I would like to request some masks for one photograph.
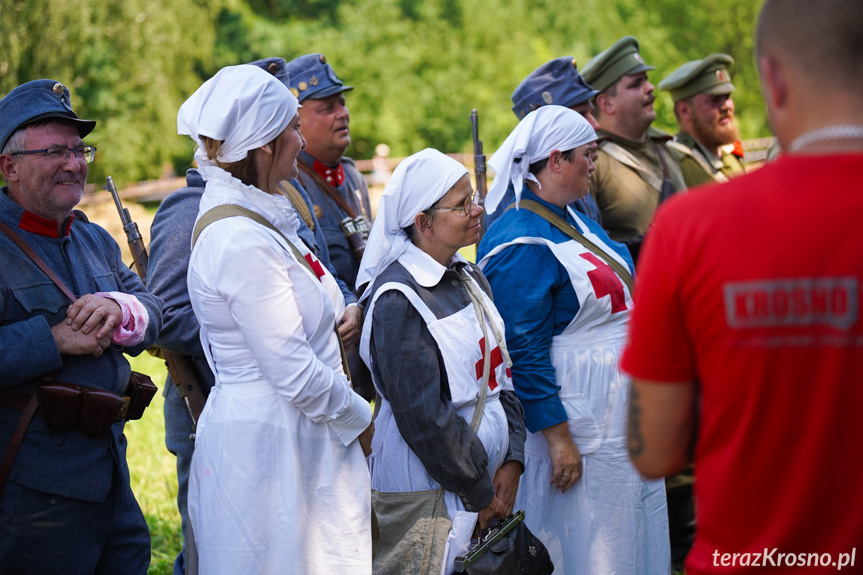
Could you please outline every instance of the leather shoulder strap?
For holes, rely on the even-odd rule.
[[[699,153],[687,146],[675,140],[665,143],[668,147],[673,149],[690,158],[698,164],[698,166],[715,180],[718,182],[727,182],[728,180],[727,176],[720,171],[716,171]]]
[[[34,416],[37,406],[37,396],[35,391],[30,397],[23,411],[9,444],[7,446],[2,462],[0,462],[0,497],[1,497],[23,438]]]
[[[39,269],[45,273],[60,290],[74,303],[77,299],[61,279],[48,266],[44,261],[13,229],[0,221],[0,230],[8,236],[34,263]]]
[[[290,200],[295,209],[306,225],[313,233],[315,230],[315,221],[307,204],[298,190],[287,180],[283,180],[279,184],[278,188],[281,193]]]
[[[356,211],[352,209],[337,190],[323,179],[320,175],[302,161],[298,160],[297,165],[301,170],[312,178],[322,191],[328,195],[349,217],[354,218],[358,217]]]
[[[522,199],[519,203],[519,207],[524,208],[542,217],[561,231],[588,249],[601,258],[613,269],[628,288],[630,293],[634,295],[634,279],[629,271],[615,259],[595,244],[588,239],[576,228],[544,206],[532,200]],[[512,209],[515,204],[511,204],[508,209]]]
[[[639,163],[638,159],[618,144],[609,140],[605,140],[600,144],[600,148],[620,163],[634,170],[650,186],[661,192],[662,188],[662,179]]]

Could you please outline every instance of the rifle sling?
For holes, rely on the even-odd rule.
[[[216,221],[231,217],[246,217],[275,232],[286,242],[295,258],[302,265],[317,279],[317,275],[308,261],[299,250],[280,230],[258,213],[238,205],[232,204],[223,204],[210,209],[201,216],[195,226],[192,238],[192,244],[193,248],[200,234],[207,226]],[[343,369],[350,383],[351,377],[344,345],[336,323],[335,332],[339,345]]]
[[[615,272],[626,285],[632,295],[634,295],[634,280],[630,272],[614,258],[588,239],[576,228],[544,206],[532,200],[524,199],[519,201],[519,206],[540,216],[564,233],[604,260]],[[507,209],[512,209],[516,203],[512,203]]]
[[[300,160],[297,160],[297,164],[300,169],[311,177],[322,191],[326,193],[328,197],[335,201],[338,206],[353,219],[357,217],[357,213],[352,209],[337,190],[327,182],[315,171]]]

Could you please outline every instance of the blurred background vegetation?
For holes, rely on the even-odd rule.
[[[516,85],[538,65],[556,56],[573,55],[581,66],[626,33],[638,36],[645,61],[657,68],[649,75],[654,84],[683,62],[720,51],[734,56],[735,99],[743,138],[769,136],[753,56],[753,31],[761,0],[391,0],[62,0],[0,0],[0,20],[5,24],[0,39],[0,96],[29,79],[52,78],[67,84],[79,115],[100,122],[87,142],[99,147],[98,162],[91,167],[91,183],[109,174],[125,183],[184,173],[192,159],[192,141],[176,134],[176,111],[187,96],[221,67],[276,55],[290,59],[309,52],[323,52],[343,80],[356,89],[347,96],[352,115],[353,143],[347,154],[359,159],[372,157],[376,143],[389,144],[392,157],[402,157],[429,146],[451,153],[470,151],[470,109],[478,108],[482,137],[488,152],[495,150],[516,123],[509,97]],[[670,96],[659,93],[656,126],[674,132]]]

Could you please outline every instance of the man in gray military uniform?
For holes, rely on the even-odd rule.
[[[297,162],[300,182],[307,192],[325,240],[332,265],[340,279],[356,291],[356,278],[372,219],[368,187],[352,159],[343,155],[351,141],[349,127],[350,116],[344,93],[353,90],[339,79],[323,54],[316,53],[300,56],[287,64],[290,90],[298,99],[302,106],[299,110],[301,131],[307,142],[306,149],[300,151]],[[343,338],[354,390],[366,399],[374,398],[374,390],[369,372],[358,355],[359,334],[362,323],[362,308],[354,303],[346,308],[339,330]]]
[[[544,63],[528,75],[516,88],[511,96],[513,113],[521,120],[530,112],[544,105],[560,105],[571,109],[581,114],[595,130],[599,127],[592,113],[594,106],[591,99],[599,93],[588,85],[578,73],[576,60],[570,56],[564,56]],[[570,207],[601,224],[601,213],[592,195],[588,195],[571,203]],[[497,219],[514,199],[515,195],[510,185],[494,211],[487,207],[485,222],[486,229]]]
[[[352,288],[355,284],[365,238],[371,225],[371,210],[367,185],[351,159],[343,155],[351,141],[349,127],[350,116],[345,99],[345,92],[353,90],[353,86],[346,86],[336,75],[323,54],[308,54],[292,60],[287,66],[292,93],[297,97],[302,106],[299,111],[302,132],[307,142],[306,150],[300,152],[298,160],[300,182],[309,194],[327,243],[331,261],[341,279]],[[362,236],[362,245],[358,246],[356,233]],[[363,229],[357,229],[361,223],[358,218],[363,218]]]
[[[726,182],[728,178],[745,173],[732,95],[734,89],[728,69],[733,63],[732,57],[725,54],[713,54],[703,59],[687,62],[675,70],[658,84],[658,89],[670,92],[674,105],[674,113],[680,129],[669,146],[677,153],[687,188],[711,182]]]
[[[603,225],[613,239],[627,244],[635,261],[644,235],[659,203],[675,192],[686,188],[678,160],[666,144],[672,136],[650,126],[657,116],[653,108],[654,87],[648,80],[646,72],[653,69],[642,60],[637,39],[626,35],[590,61],[581,71],[583,79],[601,93],[596,96],[594,113],[598,122],[598,156],[591,183],[591,190],[602,213]]]

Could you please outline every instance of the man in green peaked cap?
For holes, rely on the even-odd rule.
[[[674,113],[680,129],[670,145],[678,155],[686,185],[691,187],[711,182],[726,182],[730,176],[744,174],[743,155],[734,110],[734,104],[731,94],[734,90],[728,70],[734,60],[726,54],[713,54],[703,59],[687,62],[675,70],[658,84],[658,89],[670,92],[674,105]]]
[[[645,233],[659,203],[675,192],[686,188],[677,157],[666,145],[672,136],[650,126],[656,116],[653,106],[655,88],[648,80],[646,72],[654,68],[645,64],[639,53],[638,39],[626,35],[590,61],[582,70],[582,77],[599,92],[595,99],[596,107],[594,111],[599,127],[597,131],[599,150],[590,190],[596,199],[602,213],[603,224],[612,239],[626,243],[636,260]]]

